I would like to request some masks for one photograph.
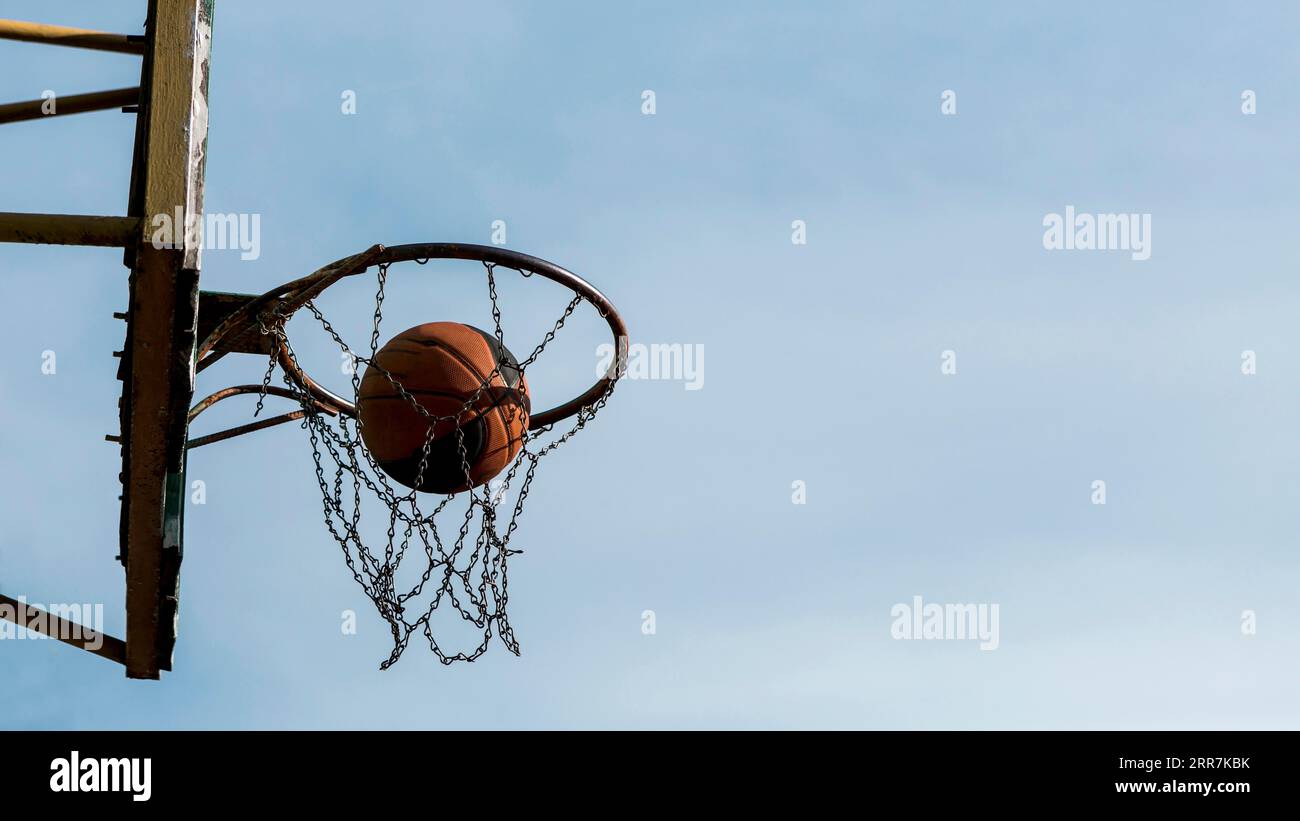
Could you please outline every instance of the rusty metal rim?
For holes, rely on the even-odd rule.
[[[278,301],[277,311],[287,319],[303,305],[343,278],[363,273],[373,265],[389,265],[400,262],[457,259],[483,262],[541,276],[568,288],[592,304],[606,321],[613,335],[617,357],[609,372],[619,374],[627,357],[627,328],[615,307],[603,293],[578,275],[546,260],[499,247],[456,243],[420,243],[388,247],[376,245],[359,254],[336,261],[311,274],[268,291],[230,316],[200,343],[196,358],[200,362],[207,357],[226,334],[250,329],[264,309]],[[281,341],[277,346],[276,357],[282,369],[319,404],[351,417],[358,415],[355,405],[320,385],[298,367]],[[545,428],[576,414],[583,408],[596,403],[609,389],[615,379],[607,376],[601,378],[586,391],[568,402],[530,417],[530,431]]]

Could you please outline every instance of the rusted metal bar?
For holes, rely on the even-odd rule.
[[[0,242],[111,247],[127,247],[134,244],[140,235],[141,220],[129,217],[33,214],[0,212]]]
[[[24,628],[37,632],[112,661],[126,665],[126,645],[122,640],[64,619],[21,601],[0,594],[0,616]]]
[[[189,421],[193,421],[196,417],[216,403],[236,395],[259,394],[265,394],[289,399],[298,400],[298,395],[288,389],[270,385],[265,386],[259,385],[242,385],[225,388],[212,394],[194,405],[189,412]],[[317,401],[316,406],[321,410],[331,415],[337,415],[337,408],[329,404]]]
[[[278,416],[243,425],[189,440],[186,447],[190,450],[210,444],[303,418],[307,414],[302,409]]]
[[[139,55],[144,53],[144,45],[142,38],[93,30],[6,19],[0,19],[0,39],[5,39],[43,44]]]
[[[243,425],[189,440],[186,449],[192,449],[281,424],[303,418],[306,414],[302,409],[279,416]],[[263,393],[284,398],[298,399],[298,395],[287,389],[275,386],[249,385],[239,385],[220,390],[197,403],[189,412],[189,419],[191,423],[196,417],[215,404],[232,396]],[[314,399],[314,406],[322,412],[332,416],[337,415],[339,411],[335,406]]]
[[[0,105],[0,124],[41,119],[49,117],[59,116],[138,105],[140,100],[140,91],[138,87],[132,87],[84,94],[61,96],[48,99],[40,99]]]

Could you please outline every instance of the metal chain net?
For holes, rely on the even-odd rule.
[[[571,428],[553,437],[555,424],[524,433],[520,451],[507,468],[490,481],[473,488],[463,426],[482,412],[478,400],[502,371],[500,362],[455,415],[434,416],[375,360],[380,344],[388,264],[378,265],[374,316],[367,356],[350,348],[311,300],[303,305],[354,364],[351,374],[354,405],[359,400],[362,364],[380,372],[428,424],[415,484],[421,487],[436,432],[452,425],[467,492],[442,495],[422,494],[392,482],[362,442],[360,419],[324,412],[310,394],[282,368],[284,383],[305,411],[302,424],[311,442],[326,526],[337,543],[354,578],[390,627],[394,649],[380,667],[385,670],[400,658],[414,634],[423,635],[443,665],[478,659],[487,649],[494,633],[515,656],[521,651],[508,617],[508,558],[523,551],[510,547],[541,459],[571,439],[606,405],[620,374],[615,370],[606,392],[577,413]],[[456,612],[478,638],[473,649],[449,651],[440,642],[432,619],[439,610]],[[377,499],[388,511],[386,538],[381,546],[368,546],[360,533],[363,498]],[[584,298],[576,294],[530,356],[518,363],[520,376],[538,359]],[[273,308],[258,319],[260,330],[277,338],[296,367],[298,362],[284,328],[288,317]],[[496,285],[496,264],[484,262],[496,341],[505,348]],[[502,517],[497,508],[513,485],[519,488],[509,518]],[[272,353],[256,409],[260,413],[277,361]],[[407,588],[398,581],[399,570],[410,555],[416,569],[407,568],[406,578],[419,577]],[[516,404],[493,406],[510,415],[524,413]],[[457,517],[451,503],[462,498],[467,502],[463,514]],[[421,499],[433,509],[422,510]]]

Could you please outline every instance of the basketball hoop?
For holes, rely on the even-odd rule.
[[[202,371],[231,351],[260,350],[268,355],[268,369],[261,385],[238,385],[214,393],[192,407],[190,420],[232,395],[257,394],[257,416],[267,396],[293,399],[300,407],[296,411],[190,440],[189,449],[298,419],[311,442],[327,527],[341,548],[347,566],[391,629],[394,647],[382,670],[397,662],[415,631],[422,632],[442,664],[474,660],[485,652],[494,632],[516,656],[520,651],[507,615],[507,558],[522,551],[509,548],[541,458],[571,439],[605,406],[626,366],[627,329],[613,305],[600,291],[572,272],[539,258],[491,246],[435,243],[386,247],[378,245],[241,303],[204,335],[196,348],[196,372]],[[527,277],[537,274],[574,292],[565,310],[528,357],[509,366],[522,376],[584,301],[594,306],[612,333],[617,354],[608,371],[583,393],[554,408],[527,416],[527,430],[517,454],[491,483],[472,480],[465,428],[481,395],[502,372],[500,363],[487,375],[456,414],[434,415],[376,360],[389,266],[409,261],[424,265],[437,258],[479,261],[485,269],[494,325],[492,334],[505,350],[496,287],[497,268],[506,268]],[[361,440],[360,367],[352,368],[352,398],[337,395],[311,378],[300,365],[285,329],[287,321],[304,307],[347,356],[384,376],[427,424],[415,487],[420,487],[435,444],[434,424],[452,425],[454,440],[440,439],[446,452],[458,453],[467,491],[439,495],[431,512],[421,511],[419,490],[396,486]],[[374,267],[378,271],[373,325],[367,353],[348,345],[319,311],[313,301],[340,280],[362,274]],[[440,607],[448,607],[478,630],[478,644],[468,650],[444,651],[430,621]],[[387,543],[378,551],[367,548],[359,531],[363,497],[377,499],[388,511]],[[417,581],[404,589],[396,577],[411,545],[421,547],[425,556]],[[445,541],[436,519],[458,499],[464,500],[464,515],[456,518],[455,536]],[[497,507],[514,483],[519,486],[510,518],[498,520]],[[282,373],[283,387],[270,385],[277,365]],[[569,429],[556,434],[555,425],[573,418]],[[476,518],[477,538],[466,542]]]

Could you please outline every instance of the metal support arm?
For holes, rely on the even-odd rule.
[[[142,38],[85,29],[5,19],[0,19],[0,39],[5,39],[43,44],[140,55],[144,53],[144,43]]]

